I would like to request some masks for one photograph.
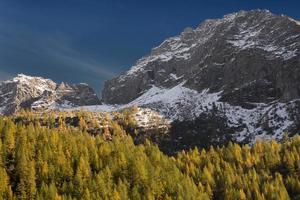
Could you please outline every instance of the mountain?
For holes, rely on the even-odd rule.
[[[5,81],[0,84],[0,114],[11,114],[17,111],[22,108],[30,108],[34,110],[43,110],[52,109],[56,107],[74,107],[78,106],[100,104],[100,101],[94,91],[88,85],[83,83],[75,85],[71,85],[64,83],[58,84],[49,79],[45,79],[40,77],[35,77],[27,76],[23,74],[19,74],[19,75],[11,80]]]
[[[186,28],[180,35],[167,39],[157,47],[153,48],[150,54],[138,60],[130,70],[111,80],[106,81],[103,90],[101,103],[93,90],[86,84],[71,85],[64,83],[58,84],[48,79],[19,75],[11,80],[5,81],[0,84],[0,114],[11,114],[22,108],[28,108],[41,111],[53,109],[65,109],[70,110],[85,108],[92,111],[115,111],[136,105],[143,108],[134,116],[141,133],[136,137],[138,141],[155,138],[156,142],[164,152],[170,153],[196,146],[207,146],[211,144],[223,144],[232,140],[242,143],[252,143],[259,139],[273,139],[282,140],[284,133],[288,132],[291,136],[300,133],[300,22],[284,15],[276,15],[266,10],[239,11],[226,16],[221,19],[214,19],[206,20],[194,29]]]
[[[250,10],[225,15],[222,19],[212,19],[206,20],[195,29],[187,28],[179,35],[166,40],[157,47],[153,48],[150,54],[138,60],[130,70],[111,80],[106,81],[102,94],[103,100],[106,104],[117,104],[121,106],[137,105],[155,110],[174,122],[175,130],[171,134],[172,140],[185,145],[189,142],[195,142],[205,134],[208,140],[220,142],[228,138],[241,142],[252,142],[259,138],[268,139],[272,138],[280,140],[286,131],[295,134],[300,132],[300,23],[292,18],[282,15],[276,15],[267,10]]]

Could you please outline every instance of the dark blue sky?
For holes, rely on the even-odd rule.
[[[0,81],[21,73],[47,77],[59,82],[64,81],[73,83],[86,82],[90,84],[99,92],[104,80],[112,77],[128,69],[139,58],[148,53],[152,47],[156,46],[168,37],[178,35],[186,26],[196,27],[203,20],[209,18],[220,18],[225,14],[242,10],[247,10],[259,8],[268,9],[274,13],[288,15],[296,19],[300,19],[300,0],[294,0],[180,0],[153,0],[149,1],[137,0],[117,0],[12,0],[0,0]]]

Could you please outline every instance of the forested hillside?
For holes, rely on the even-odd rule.
[[[59,118],[45,116],[37,121],[28,114],[27,121],[24,115],[17,117],[0,117],[0,199],[56,199],[87,199],[185,199],[257,199],[262,200],[283,199],[300,199],[300,136],[290,139],[286,138],[284,143],[270,142],[258,142],[252,147],[230,143],[224,147],[211,147],[207,149],[195,149],[179,152],[172,157],[164,155],[157,146],[148,141],[136,146],[127,131],[135,125],[125,113],[116,118],[108,120],[109,116],[105,116],[106,124],[102,124],[92,116],[90,121],[85,121],[83,117],[76,118],[78,127],[67,125]],[[89,132],[90,126],[97,126],[97,132]],[[69,124],[76,123],[70,118]]]

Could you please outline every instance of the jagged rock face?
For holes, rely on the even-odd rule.
[[[75,85],[70,85],[62,83],[57,89],[56,91],[58,95],[60,97],[58,101],[60,103],[67,101],[72,102],[72,104],[81,106],[84,105],[93,105],[100,104],[99,100],[93,89],[86,84],[83,83]]]
[[[154,85],[158,87],[170,88],[184,81],[186,87],[200,91],[209,88],[211,92],[224,91],[224,101],[242,104],[246,102],[269,102],[279,99],[284,102],[300,97],[300,61],[299,57],[300,41],[300,27],[297,22],[285,16],[278,16],[264,10],[255,10],[247,12],[243,11],[225,16],[221,19],[204,21],[200,26],[195,29],[188,28],[178,36],[168,39],[152,50],[151,54],[141,59],[127,73],[106,82],[102,95],[105,102],[112,104],[121,104],[130,102],[138,97]]]
[[[253,10],[251,11],[242,11],[224,16],[222,19],[206,20],[195,29],[187,28],[178,36],[167,39],[159,46],[153,49],[149,55],[142,58],[127,72],[111,80],[106,81],[102,95],[104,102],[109,104],[138,105],[151,108],[159,112],[168,118],[177,121],[192,121],[196,119],[200,122],[205,122],[202,116],[209,116],[209,122],[222,118],[223,125],[217,123],[213,126],[218,134],[223,127],[227,127],[226,131],[231,133],[234,139],[241,142],[253,141],[259,138],[271,138],[278,139],[282,138],[283,132],[288,131],[294,134],[300,132],[299,118],[300,86],[300,22],[283,15],[275,15],[266,10]],[[198,133],[195,127],[193,135]],[[197,134],[204,134],[202,130]],[[196,124],[192,122],[188,124]]]
[[[17,111],[22,108],[31,108],[37,110],[41,109],[42,110],[53,108],[61,106],[78,106],[99,104],[100,102],[94,91],[86,84],[70,85],[63,83],[59,85],[51,80],[38,77],[32,77],[21,74],[11,80],[5,81],[0,84],[0,114],[11,114]]]

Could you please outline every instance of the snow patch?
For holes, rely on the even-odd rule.
[[[183,75],[179,77],[176,76],[178,75],[171,73],[170,76],[173,80],[178,80],[182,78],[183,78],[184,75]]]
[[[264,51],[272,53],[275,57],[280,57],[286,60],[290,59],[298,55],[296,54],[298,50],[299,49],[294,49],[290,48],[277,46],[271,42],[269,44],[265,44],[265,41],[261,41],[259,38],[261,32],[263,28],[259,28],[258,25],[253,26],[248,28],[249,29],[244,30],[244,25],[241,25],[239,33],[240,34],[234,35],[233,39],[227,40],[228,43],[242,50],[253,48],[256,48],[264,50]],[[293,36],[298,38],[298,35]]]
[[[289,18],[290,21],[294,22],[298,25],[300,26],[300,21],[298,21],[292,18]]]

